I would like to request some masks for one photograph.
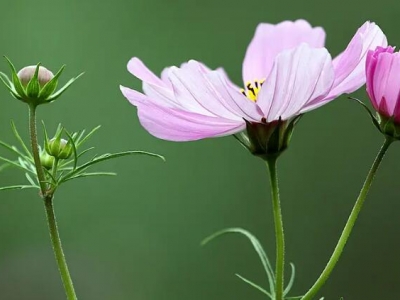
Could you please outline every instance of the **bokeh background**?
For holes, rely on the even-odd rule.
[[[127,72],[126,63],[133,56],[139,56],[157,73],[169,65],[175,65],[194,57],[212,67],[223,66],[233,80],[240,84],[242,59],[257,24],[261,22],[275,23],[288,19],[304,18],[316,26],[323,26],[327,33],[327,45],[334,56],[344,49],[357,28],[367,19],[378,22],[394,46],[400,42],[398,15],[400,3],[392,0],[338,0],[334,1],[200,0],[27,1],[3,1],[0,22],[0,53],[9,56],[18,68],[40,62],[55,72],[63,64],[68,64],[62,82],[85,70],[85,75],[57,103],[40,108],[38,118],[45,121],[51,132],[60,122],[72,131],[102,124],[102,129],[91,141],[99,153],[133,149],[149,150],[165,155],[167,163],[147,157],[130,157],[104,164],[102,170],[118,171],[118,177],[76,181],[62,187],[55,203],[63,243],[79,299],[187,300],[266,299],[233,275],[239,273],[266,287],[267,282],[257,257],[247,240],[240,236],[226,236],[203,248],[199,244],[202,239],[216,230],[232,226],[245,228],[257,235],[273,260],[274,256],[274,239],[269,187],[266,169],[262,161],[250,155],[231,137],[186,143],[173,143],[156,139],[142,129],[137,119],[136,109],[125,100],[118,89],[120,84],[140,89],[140,82]],[[382,139],[363,109],[343,96],[325,107],[307,114],[296,129],[290,148],[280,161],[280,178],[287,247],[287,260],[296,263],[297,275],[292,295],[300,295],[308,289],[320,273],[332,251]],[[367,202],[339,264],[320,294],[329,300],[388,299],[400,299],[398,288],[400,283],[399,196],[400,147],[396,144],[390,150],[376,179]],[[66,299],[51,249],[43,207],[35,191],[25,190],[0,193],[0,299],[11,300],[38,299],[43,300]],[[4,88],[0,88],[0,132],[2,141],[14,142],[9,123],[12,118],[27,138],[27,107],[12,98]],[[24,183],[26,178],[17,171],[8,169],[0,174],[0,185]],[[354,95],[367,100],[362,89]],[[0,69],[8,73],[8,67],[3,60]]]

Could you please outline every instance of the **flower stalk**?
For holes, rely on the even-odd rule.
[[[386,137],[385,141],[377,155],[373,164],[368,174],[358,197],[351,212],[347,222],[344,228],[337,244],[326,266],[317,280],[314,284],[309,290],[300,300],[311,300],[317,293],[328,279],[336,265],[342,253],[350,235],[360,212],[362,208],[377,171],[381,163],[386,152],[393,141],[393,139],[389,137]]]
[[[267,160],[267,164],[269,171],[270,176],[271,190],[273,209],[274,220],[275,226],[276,248],[276,266],[275,275],[276,279],[275,286],[276,297],[275,300],[282,300],[284,291],[284,271],[285,249],[285,245],[283,225],[280,200],[278,183],[277,164],[277,157],[272,157]]]
[[[53,207],[53,191],[48,189],[47,186],[44,170],[40,160],[40,156],[37,138],[36,115],[36,105],[31,104],[29,107],[29,122],[31,146],[35,165],[41,192],[41,196],[44,201],[50,236],[53,249],[68,300],[75,300],[77,299],[71,277],[69,272],[68,267],[62,247]],[[54,161],[54,170],[57,166],[57,160]]]

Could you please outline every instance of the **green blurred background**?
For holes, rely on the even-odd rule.
[[[273,259],[275,248],[267,172],[261,160],[252,157],[231,137],[186,143],[165,142],[151,136],[139,125],[135,108],[124,99],[117,87],[121,84],[140,89],[140,82],[126,71],[126,64],[132,56],[140,56],[155,72],[195,57],[211,67],[224,66],[232,79],[240,84],[242,59],[257,24],[261,22],[275,23],[288,19],[303,18],[326,29],[328,47],[334,56],[344,48],[358,27],[367,19],[376,21],[386,33],[391,44],[396,45],[400,40],[398,16],[400,2],[381,0],[291,1],[140,0],[88,1],[10,1],[3,0],[0,24],[0,53],[9,56],[18,68],[41,62],[53,71],[67,63],[63,81],[83,71],[87,73],[57,103],[40,109],[38,118],[45,120],[49,130],[61,122],[70,130],[93,127],[101,123],[103,129],[91,140],[99,153],[131,149],[148,150],[166,155],[167,163],[145,157],[129,157],[103,165],[103,170],[118,171],[119,177],[76,181],[62,187],[56,199],[56,211],[65,250],[79,298],[85,300],[96,299],[181,300],[266,299],[263,295],[240,281],[234,274],[238,273],[266,286],[267,282],[257,257],[249,243],[240,236],[227,236],[203,248],[199,246],[200,241],[212,232],[227,227],[238,226],[248,229],[258,236]],[[292,296],[305,292],[317,278],[331,253],[382,139],[361,107],[342,97],[322,109],[307,114],[297,128],[289,150],[280,161],[281,190],[287,245],[287,261],[293,261],[298,269]],[[398,195],[400,163],[397,158],[400,150],[396,143],[389,151],[341,261],[320,294],[329,300],[388,299],[400,299],[397,289],[400,283],[399,199]],[[0,299],[12,300],[29,299],[52,300],[65,298],[51,249],[42,203],[33,190],[0,193]],[[9,119],[14,120],[26,138],[27,128],[27,107],[12,98],[4,88],[0,88],[0,131],[2,140],[13,142]],[[14,169],[0,173],[0,185],[24,183],[25,177]],[[362,88],[355,96],[367,99]],[[3,60],[0,70],[10,73]]]

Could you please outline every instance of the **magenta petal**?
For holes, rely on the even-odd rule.
[[[276,57],[275,63],[270,75],[262,88],[258,98],[258,104],[264,112],[268,122],[274,121],[280,118],[286,120],[295,117],[306,109],[308,103],[324,97],[329,91],[333,83],[334,75],[330,54],[323,48],[318,49],[310,48],[307,44],[303,44],[295,49],[284,51]]]
[[[282,51],[294,48],[298,46],[302,43],[306,43],[315,48],[323,47],[325,40],[325,31],[320,27],[313,28],[306,20],[298,20],[294,22],[290,21],[285,21],[275,25],[265,23],[258,25],[254,36],[248,47],[243,64],[243,82],[265,79],[271,71],[275,57]]]
[[[373,74],[372,82],[374,98],[376,100],[379,112],[387,114],[387,116],[394,116],[397,105],[400,100],[400,53],[391,53],[387,52],[385,53],[381,53],[377,56],[377,60],[375,70]],[[382,102],[384,102],[385,112],[382,111]]]
[[[379,57],[381,53],[393,53],[395,48],[390,46],[386,48],[380,47],[379,47],[374,51],[370,50],[367,55],[366,66],[366,89],[372,104],[376,110],[379,110],[379,103],[380,99],[375,98],[375,75],[378,58]]]
[[[369,22],[365,22],[358,30],[350,42],[345,51],[336,57],[333,61],[335,72],[335,81],[331,91],[325,100],[326,102],[335,98],[344,93],[350,93],[361,87],[366,82],[365,69],[365,65],[367,54],[369,50],[375,50],[377,46],[387,47],[387,38],[377,24]]]

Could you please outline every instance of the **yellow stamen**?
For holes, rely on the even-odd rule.
[[[240,92],[249,99],[254,102],[258,101],[257,100],[257,97],[260,91],[262,86],[265,81],[265,79],[260,79],[262,80],[256,80],[253,82],[246,82],[246,84],[245,89],[241,89]]]

